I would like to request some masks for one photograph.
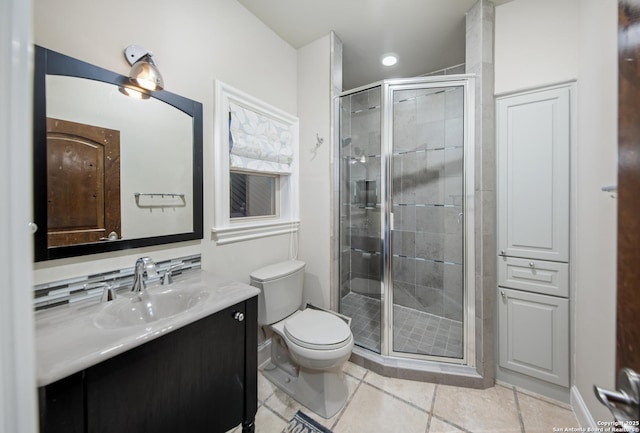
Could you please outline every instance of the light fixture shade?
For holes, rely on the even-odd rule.
[[[148,53],[134,63],[129,74],[129,77],[132,82],[142,88],[153,91],[162,90],[164,87],[164,80],[155,63],[150,53]]]
[[[140,87],[134,86],[119,86],[119,92],[126,96],[136,99],[140,99],[144,100],[150,98],[150,96],[147,92],[141,91]]]

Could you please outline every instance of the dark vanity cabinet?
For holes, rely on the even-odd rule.
[[[164,335],[126,352],[52,384],[39,389],[41,433],[121,433],[205,433],[225,432],[242,423],[244,432],[253,432],[257,403],[257,296],[247,300]]]

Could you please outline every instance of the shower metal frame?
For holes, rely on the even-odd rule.
[[[334,309],[339,310],[341,285],[340,270],[340,214],[341,210],[340,193],[340,134],[340,98],[379,87],[381,94],[381,179],[383,184],[380,188],[382,209],[381,214],[381,238],[383,261],[381,280],[381,326],[380,355],[387,359],[400,359],[457,364],[467,367],[476,367],[476,312],[475,201],[475,103],[475,75],[461,74],[384,80],[337,94],[334,100],[334,141],[337,145],[334,157],[335,212],[334,235],[336,241],[334,245],[334,274],[332,295]],[[422,88],[426,86],[433,88],[464,87],[463,130],[464,137],[463,146],[463,287],[463,349],[462,358],[456,358],[393,351],[393,282],[391,276],[391,246],[390,237],[393,221],[391,186],[391,172],[393,141],[393,92],[397,90],[408,90]]]

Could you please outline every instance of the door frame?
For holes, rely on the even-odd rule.
[[[0,243],[0,283],[3,288],[3,300],[0,304],[0,424],[8,431],[26,433],[38,432],[35,369],[35,356],[34,319],[32,301],[32,235],[28,224],[32,217],[31,201],[32,181],[31,151],[33,62],[32,27],[32,0],[8,0],[0,2],[0,57],[12,60],[0,63],[0,73],[3,98],[0,102],[0,190],[6,205],[0,211],[0,225],[6,240]]]
[[[636,89],[640,81],[640,74],[637,70],[637,64],[640,59],[637,50],[640,45],[640,38],[635,34],[640,27],[640,3],[636,1],[621,0],[618,4],[618,84],[618,182],[617,294],[616,351],[616,374],[622,368],[631,368],[640,373],[640,328],[637,318],[640,313],[640,269],[638,265],[640,237],[640,204],[637,199],[637,194],[640,189],[640,164],[637,159],[637,153],[640,149],[640,126],[640,117],[638,113],[640,92]]]

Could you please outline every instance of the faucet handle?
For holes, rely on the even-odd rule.
[[[138,260],[142,260],[143,266],[146,273],[147,277],[152,277],[152,278],[157,276],[157,271],[155,263],[150,257],[143,257]]]
[[[114,300],[117,296],[115,290],[111,284],[104,282],[99,282],[97,283],[88,283],[84,285],[84,289],[92,289],[103,288],[103,292],[101,298],[101,302],[108,302]]]
[[[101,299],[101,303],[108,302],[115,300],[117,297],[116,293],[115,288],[109,285],[107,285],[104,289]]]
[[[182,262],[171,265],[169,268],[164,274],[162,278],[162,285],[169,285],[173,283],[173,273],[174,271],[182,268],[184,264],[183,262]]]

